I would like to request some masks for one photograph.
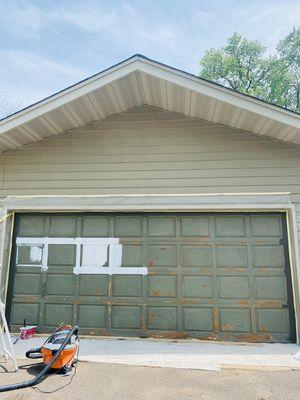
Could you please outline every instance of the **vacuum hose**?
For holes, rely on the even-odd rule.
[[[76,336],[78,333],[79,328],[78,326],[74,326],[70,331],[63,342],[60,347],[55,353],[53,357],[49,363],[42,369],[38,375],[37,375],[31,380],[26,381],[15,384],[6,385],[4,386],[0,386],[0,392],[4,392],[18,389],[30,387],[34,386],[42,380],[42,379],[50,369],[51,367],[60,355],[68,343],[74,333]]]
[[[41,353],[41,347],[37,348],[36,348],[28,350],[25,354],[26,356],[26,358],[34,359],[43,358],[42,354]]]

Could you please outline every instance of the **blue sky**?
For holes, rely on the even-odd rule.
[[[24,1],[0,0],[0,109],[0,115],[13,111],[17,107],[21,108],[106,68],[136,53],[141,53],[149,57],[195,74],[199,73],[199,61],[206,49],[223,46],[230,35],[237,32],[250,39],[260,40],[267,47],[269,52],[274,52],[276,43],[290,32],[294,26],[299,26],[300,0],[185,0],[181,1],[173,0],[102,1],[90,0],[80,1],[59,0],[28,0]]]

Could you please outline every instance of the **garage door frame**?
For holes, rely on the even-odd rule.
[[[295,205],[290,200],[289,193],[265,193],[261,194],[230,194],[190,195],[147,195],[89,196],[51,196],[9,197],[5,199],[2,211],[2,242],[0,260],[2,267],[1,286],[2,300],[6,301],[9,271],[10,260],[12,247],[12,237],[14,221],[14,213],[31,212],[49,212],[53,213],[66,212],[164,212],[224,212],[228,213],[245,212],[286,212],[286,217],[289,255],[296,328],[296,339],[299,344],[300,324],[299,316],[300,308],[300,270],[298,240]]]

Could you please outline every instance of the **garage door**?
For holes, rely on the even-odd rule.
[[[16,219],[10,276],[8,311],[11,327],[17,331],[25,319],[28,324],[36,324],[42,332],[50,331],[60,323],[79,323],[82,333],[108,335],[184,337],[194,337],[257,341],[293,341],[295,337],[294,314],[292,300],[284,214],[136,214],[30,214],[19,214]]]

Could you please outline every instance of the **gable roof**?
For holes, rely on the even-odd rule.
[[[285,109],[265,102],[256,98],[236,92],[230,89],[188,73],[150,59],[144,56],[137,54],[111,67],[5,118],[0,121],[0,152],[18,148],[26,144],[82,126],[108,117],[141,105],[148,105],[196,118],[206,120],[291,143],[300,144],[300,114]]]

